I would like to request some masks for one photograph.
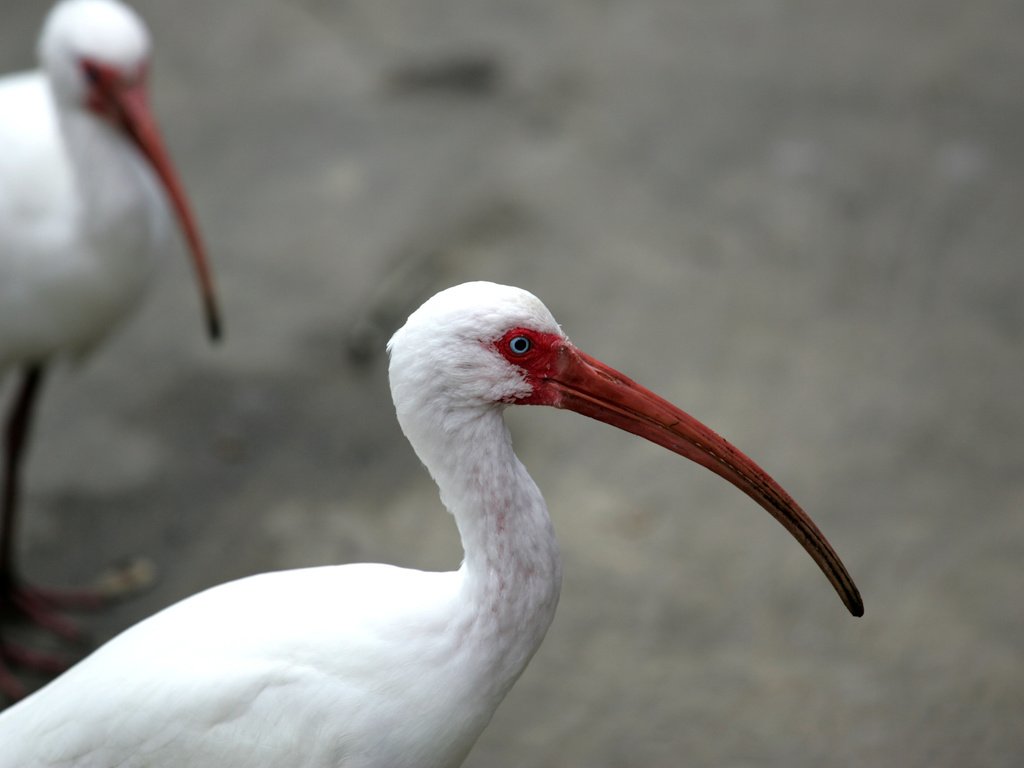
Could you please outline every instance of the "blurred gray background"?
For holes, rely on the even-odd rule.
[[[161,580],[148,595],[85,621],[98,641],[197,589],[257,571],[346,561],[386,561],[426,568],[455,568],[460,558],[455,528],[396,425],[386,385],[385,339],[423,298],[468,278],[514,283],[540,295],[578,345],[694,413],[762,463],[818,521],[860,583],[867,616],[852,620],[808,557],[765,512],[725,482],[661,449],[570,413],[525,408],[509,414],[520,454],[546,494],[566,557],[560,611],[542,648],[472,753],[468,766],[1020,766],[1024,761],[1024,9],[1019,0],[846,2],[835,0],[348,0],[139,0],[155,37],[154,102],[212,251],[227,314],[227,343],[206,345],[186,259],[169,260],[143,311],[86,365],[50,381],[29,466],[24,552],[32,575],[47,583],[82,583],[119,558],[143,553],[159,564]],[[29,67],[45,3],[5,0],[0,16],[0,71]]]

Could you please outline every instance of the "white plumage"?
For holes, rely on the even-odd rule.
[[[473,282],[440,293],[415,312],[389,342],[391,387],[400,426],[436,482],[462,538],[464,561],[458,572],[432,573],[369,563],[269,573],[220,586],[180,602],[125,632],[36,694],[0,715],[0,768],[35,766],[190,768],[441,768],[459,765],[539,646],[554,615],[562,577],[558,548],[541,493],[514,454],[502,414],[507,404],[544,404],[570,409],[618,425],[708,465],[744,489],[796,534],[825,571],[853,613],[863,610],[855,586],[822,535],[795,503],[748,459],[683,412],[573,347],[537,298],[516,288]]]
[[[138,303],[156,257],[171,245],[170,210],[152,163],[168,164],[160,146],[156,161],[140,152],[139,143],[114,116],[101,114],[89,106],[94,88],[83,64],[88,61],[122,75],[127,85],[143,85],[148,60],[149,36],[141,21],[130,9],[110,0],[70,0],[57,6],[48,18],[38,46],[43,69],[0,78],[0,372],[12,365],[45,361],[61,354],[77,356],[90,350]]]

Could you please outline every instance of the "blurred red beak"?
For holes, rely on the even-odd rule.
[[[221,338],[222,325],[212,275],[198,228],[179,179],[166,150],[160,133],[148,104],[145,73],[141,73],[134,81],[127,82],[121,72],[94,62],[85,62],[83,66],[92,84],[88,106],[128,135],[154,169],[166,192],[185,236],[192,259],[199,288],[209,335],[214,340]]]

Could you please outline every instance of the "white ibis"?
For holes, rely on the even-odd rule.
[[[457,572],[426,572],[379,564],[331,566],[264,574],[225,584],[188,598],[124,632],[56,680],[0,716],[0,768],[65,766],[248,767],[442,768],[459,765],[539,646],[556,610],[561,578],[559,551],[544,500],[512,448],[502,411],[510,404],[548,405],[573,410],[625,429],[706,466],[742,489],[781,522],[815,559],[854,616],[864,611],[858,591],[840,560],[814,523],[763,470],[723,439],[679,409],[574,347],[539,300],[523,290],[487,283],[468,283],[437,294],[412,315],[389,343],[391,388],[400,425],[440,488],[441,500],[456,519],[465,559]]]
[[[6,422],[0,520],[0,619],[24,618],[69,636],[74,627],[53,612],[62,596],[28,586],[17,573],[14,554],[15,521],[19,496],[19,474],[35,402],[47,363],[60,355],[78,359],[95,347],[138,302],[156,256],[170,245],[171,219],[168,201],[184,231],[196,269],[210,335],[219,336],[219,320],[211,276],[197,227],[148,105],[147,82],[150,41],[145,25],[131,9],[113,0],[65,0],[50,11],[37,46],[42,69],[0,78],[0,378],[17,370],[21,375]],[[11,663],[50,668],[51,660],[5,642],[0,645],[0,694],[16,698],[22,689],[8,668]],[[94,596],[82,592],[63,595],[67,602],[91,601]]]

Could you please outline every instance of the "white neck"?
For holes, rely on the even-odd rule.
[[[80,109],[58,108],[58,119],[79,202],[79,225],[84,233],[104,246],[96,251],[99,256],[114,258],[129,256],[136,259],[140,253],[147,253],[165,241],[168,232],[165,204],[154,174],[135,146],[122,134],[94,114]]]
[[[554,616],[561,585],[561,562],[553,528],[541,493],[514,453],[500,407],[466,410],[455,428],[449,411],[445,431],[427,426],[420,438],[403,423],[403,427],[439,487],[443,502],[456,519],[465,555],[461,570],[460,617],[480,648],[479,661],[488,667],[487,681],[492,687],[492,693],[500,698],[508,691],[538,648]]]

